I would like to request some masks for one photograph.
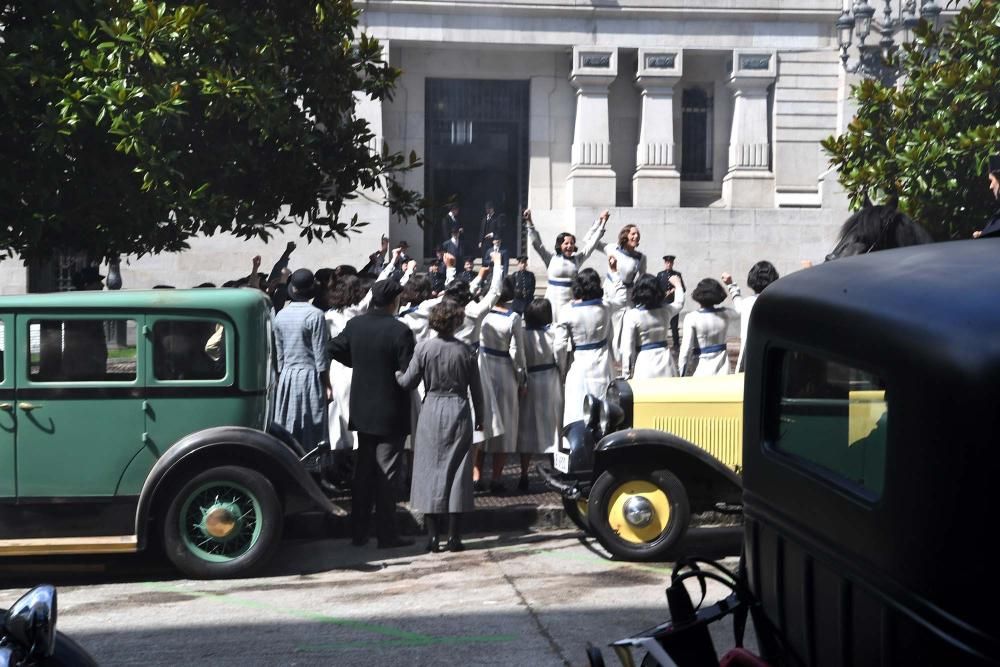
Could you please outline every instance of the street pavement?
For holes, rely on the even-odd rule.
[[[10,559],[0,563],[0,607],[8,605],[34,583],[45,581],[58,585],[58,627],[85,646],[102,665],[354,665],[585,665],[587,642],[603,647],[608,664],[617,664],[606,644],[667,620],[664,592],[671,568],[670,563],[627,563],[609,559],[596,542],[570,530],[548,532],[470,536],[464,553],[429,554],[416,547],[379,551],[372,546],[359,548],[342,539],[286,540],[269,569],[254,579],[219,581],[181,580],[163,559],[148,555],[46,559]],[[721,559],[734,568],[741,543],[740,527],[693,527],[684,542],[684,552]],[[718,647],[732,646],[731,631],[719,627]],[[710,583],[709,600],[725,596],[723,588]]]

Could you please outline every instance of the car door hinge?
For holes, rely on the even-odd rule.
[[[148,434],[148,432],[143,432],[141,437],[141,441],[145,446],[145,444],[149,444],[150,440]]]

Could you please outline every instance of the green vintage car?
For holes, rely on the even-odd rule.
[[[308,473],[307,463],[316,453],[305,452],[285,433],[269,428],[269,401],[275,376],[269,298],[250,288],[103,292],[99,291],[1,297],[0,302],[0,556],[138,551],[156,543],[182,572],[193,577],[242,576],[264,563],[278,545],[285,514],[313,508],[337,512]]]

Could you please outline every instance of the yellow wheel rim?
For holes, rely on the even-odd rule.
[[[642,480],[632,480],[619,485],[612,493],[608,505],[608,522],[612,530],[624,541],[635,544],[651,543],[661,536],[669,524],[671,508],[667,495],[655,484]],[[625,517],[625,508],[628,501],[637,496],[647,500],[652,512],[650,520],[644,526],[637,526],[628,522]]]
[[[585,523],[588,517],[588,501],[585,499],[578,499],[576,502],[577,506],[577,510],[580,516]]]

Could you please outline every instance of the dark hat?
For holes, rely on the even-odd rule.
[[[314,274],[311,270],[303,268],[297,270],[291,274],[288,283],[288,295],[291,300],[296,301],[306,301],[312,298],[315,284]]]
[[[1000,171],[1000,155],[993,155],[988,158],[988,168],[989,172]]]
[[[663,261],[667,261],[674,262],[675,260],[675,256],[673,255],[665,255],[662,257]]]
[[[86,266],[74,273],[71,278],[72,283],[75,287],[79,287],[104,280],[105,276],[99,274],[97,267],[91,266]]]
[[[379,308],[384,307],[392,303],[395,298],[404,290],[398,281],[390,279],[376,281],[370,290],[372,295],[371,302],[373,306]]]

